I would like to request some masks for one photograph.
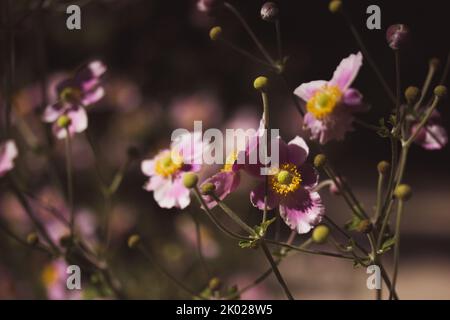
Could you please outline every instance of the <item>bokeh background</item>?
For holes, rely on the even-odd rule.
[[[26,122],[31,131],[29,140],[45,141],[48,133],[39,122],[39,115],[46,103],[41,86],[43,82],[51,92],[51,85],[67,72],[92,59],[101,59],[109,67],[105,78],[106,98],[89,110],[90,122],[87,134],[77,136],[74,142],[76,208],[94,235],[104,205],[95,170],[95,162],[86,137],[94,142],[101,163],[99,167],[102,178],[108,181],[125,161],[130,145],[138,148],[142,158],[149,158],[169,143],[171,130],[181,127],[191,128],[194,120],[202,120],[204,127],[228,128],[257,126],[261,112],[260,97],[252,88],[252,81],[256,76],[270,72],[217,43],[209,40],[208,31],[213,25],[221,25],[228,40],[257,54],[257,50],[236,19],[226,11],[211,17],[197,11],[195,1],[129,0],[82,1],[82,30],[69,32],[66,27],[65,1],[47,1],[43,9],[28,10],[41,1],[13,0],[15,17],[22,21],[16,31],[16,75],[14,90],[15,125]],[[157,259],[194,290],[201,291],[212,276],[217,276],[228,286],[246,286],[267,268],[261,251],[244,250],[218,232],[194,203],[186,211],[159,209],[151,194],[142,189],[145,179],[136,160],[127,171],[113,205],[113,235],[111,264],[131,298],[187,298],[141,256],[127,248],[126,239],[131,233],[139,232]],[[424,299],[450,299],[450,224],[449,147],[433,153],[414,146],[411,151],[405,180],[414,188],[414,197],[407,205],[404,217],[398,292],[401,298]],[[430,58],[437,57],[444,63],[449,51],[447,1],[373,1],[347,0],[344,4],[389,83],[394,84],[394,55],[385,42],[385,30],[392,23],[404,23],[410,26],[413,41],[401,54],[402,86],[423,85]],[[344,20],[328,11],[328,1],[297,1],[279,0],[283,51],[289,57],[286,73],[287,83],[293,88],[306,81],[330,78],[334,69],[341,59],[359,50]],[[280,267],[296,297],[300,299],[373,298],[373,292],[366,289],[366,273],[364,269],[354,269],[351,263],[331,258],[296,254],[284,261]],[[388,141],[363,128],[358,127],[344,142],[333,142],[326,146],[336,166],[352,185],[368,210],[374,205],[378,161],[390,158]],[[49,258],[21,246],[0,233],[0,298],[48,298]],[[54,163],[26,148],[26,139],[19,140],[22,158],[17,169],[29,188],[39,199],[56,207],[65,208],[64,190],[58,183],[64,176],[64,144],[54,141]],[[288,90],[275,80],[271,93],[272,125],[279,128],[287,141],[301,132],[301,119],[294,107]],[[374,124],[389,112],[391,105],[367,63],[356,80],[355,87],[362,91],[372,109],[361,118]],[[231,1],[239,9],[258,36],[271,52],[276,53],[274,25],[260,20],[259,11],[263,0]],[[0,214],[17,232],[26,235],[31,229],[13,196],[2,185],[0,197]],[[260,214],[248,202],[248,190],[255,184],[249,179],[228,201],[247,221],[257,223]],[[328,214],[343,225],[351,215],[342,199],[323,191]],[[247,293],[243,298],[285,298],[274,278],[270,279]],[[200,219],[208,273],[202,269],[195,247],[195,230],[191,215]],[[381,8],[382,30],[367,30],[366,25],[366,7],[377,3]],[[440,110],[447,128],[450,116],[447,102]],[[2,58],[6,57],[4,32],[0,49]],[[56,168],[56,177],[49,174],[49,167]],[[286,238],[290,231],[284,226],[282,236]],[[0,74],[5,75],[6,64],[2,63]],[[389,258],[385,258],[390,271]]]

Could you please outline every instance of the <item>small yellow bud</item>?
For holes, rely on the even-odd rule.
[[[391,167],[389,162],[382,160],[384,161],[380,161],[377,166],[377,169],[380,174],[385,175],[389,172]]]
[[[39,238],[37,234],[35,232],[31,232],[33,233],[28,234],[26,239],[27,243],[34,246],[35,245],[39,242]]]
[[[269,85],[269,80],[267,77],[263,76],[258,76],[254,81],[253,85],[256,90],[266,90]]]
[[[216,27],[211,28],[209,34],[210,39],[214,41],[218,40],[221,35],[222,31],[222,28],[219,26],[214,26]]]
[[[62,128],[67,128],[71,123],[71,119],[66,115],[61,115],[57,120],[57,125]]]
[[[185,173],[183,177],[183,183],[185,187],[189,189],[193,188],[197,185],[198,181],[198,177],[195,173],[189,172],[187,173]]]
[[[208,182],[203,184],[202,183],[200,190],[201,188],[201,193],[205,195],[208,195],[215,191],[216,187],[213,183]]]
[[[411,105],[417,102],[420,96],[420,92],[419,88],[412,86],[411,86],[406,89],[404,94],[407,102]]]
[[[321,244],[325,243],[327,239],[330,232],[329,228],[325,225],[319,225],[313,230],[312,237],[313,242],[318,243],[316,244]]]
[[[136,234],[132,234],[128,239],[128,241],[127,243],[129,248],[133,249],[134,248],[140,243],[140,236]]]
[[[342,6],[342,1],[340,0],[332,0],[329,4],[329,8],[330,12],[335,13],[339,12],[341,10]]]
[[[406,184],[400,184],[394,191],[394,196],[399,199],[405,201],[409,200],[411,198],[412,194],[412,190],[410,186]]]
[[[446,96],[447,94],[447,90],[446,86],[442,85],[435,86],[434,93],[437,97],[442,98]]]
[[[319,154],[315,156],[314,161],[314,165],[316,168],[320,168],[325,165],[326,161],[326,156],[323,154]]]
[[[208,284],[208,288],[213,291],[215,291],[219,290],[222,284],[221,280],[217,277],[213,277],[209,282]]]
[[[371,232],[372,228],[373,227],[371,221],[367,219],[360,221],[356,229],[358,232],[365,233],[365,234]]]

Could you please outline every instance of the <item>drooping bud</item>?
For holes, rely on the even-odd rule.
[[[314,243],[321,244],[325,243],[329,235],[330,231],[327,225],[319,225],[313,230],[312,237],[311,237]]]
[[[201,12],[203,12],[207,14],[211,14],[213,13],[223,5],[223,0],[198,0],[197,3],[197,9]]]
[[[409,29],[406,25],[402,24],[395,24],[390,26],[387,30],[386,35],[386,39],[388,43],[388,44],[392,49],[397,50],[401,49],[408,41],[409,39]]]
[[[71,119],[66,115],[61,115],[57,120],[57,125],[61,128],[67,128],[71,123]]]
[[[363,220],[361,220],[356,229],[356,231],[367,234],[371,232],[373,227],[372,223],[367,219]]]
[[[132,234],[128,239],[127,243],[129,248],[133,249],[134,248],[139,244],[140,240],[140,236],[136,234]]]
[[[326,156],[323,154],[317,154],[314,159],[314,165],[316,168],[320,168],[324,166],[326,162]]]
[[[222,284],[221,280],[217,277],[212,277],[214,278],[211,278],[208,284],[208,288],[212,291],[216,291],[221,289]]]
[[[210,39],[214,41],[218,40],[220,37],[222,32],[222,28],[220,26],[216,26],[212,28],[211,27],[209,34]]]
[[[201,188],[201,193],[205,195],[209,195],[213,192],[215,191],[216,187],[213,183],[208,182],[203,184],[202,183],[200,190]]]
[[[420,96],[420,89],[414,86],[411,86],[406,89],[404,94],[407,102],[408,102],[409,105],[412,105],[417,102]]]
[[[330,12],[334,14],[335,13],[339,12],[342,8],[342,1],[340,0],[332,0],[329,4],[329,8]]]
[[[384,161],[380,161],[377,165],[377,169],[379,173],[379,174],[384,175],[388,174],[390,170],[391,167],[389,162],[382,160]]]
[[[186,188],[190,189],[196,187],[196,186],[198,182],[198,177],[195,173],[189,172],[188,172],[184,174],[183,179],[183,183]]]
[[[394,191],[394,196],[399,199],[405,201],[409,200],[411,198],[412,194],[412,190],[410,186],[406,184],[400,184],[399,187],[398,185]]]
[[[261,8],[260,14],[262,19],[265,21],[271,22],[276,20],[278,18],[279,10],[277,5],[273,2],[265,2]]]
[[[261,90],[263,91],[267,89],[269,85],[269,80],[267,77],[263,76],[258,76],[254,81],[253,85],[256,90]]]
[[[442,85],[435,86],[434,93],[437,97],[442,98],[446,96],[447,94],[447,90],[446,86]]]
[[[39,238],[37,234],[34,232],[30,233],[29,233],[26,238],[27,243],[33,246],[37,244],[39,242]]]

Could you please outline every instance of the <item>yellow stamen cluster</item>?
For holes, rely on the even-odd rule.
[[[308,100],[307,105],[307,111],[313,114],[317,119],[321,119],[333,112],[336,106],[339,102],[342,96],[342,92],[340,90],[337,86],[325,86],[316,92],[313,97]]]
[[[155,171],[157,174],[166,178],[171,176],[177,172],[181,168],[183,164],[182,157],[178,153],[166,151],[161,154],[158,157],[155,164]]]
[[[288,163],[288,164],[282,164],[275,174],[271,176],[269,182],[271,187],[273,191],[281,195],[285,196],[299,189],[301,185],[302,179],[300,172],[298,170],[296,165]]]
[[[41,276],[42,282],[45,286],[49,286],[53,284],[57,281],[59,277],[57,268],[54,265],[50,264],[44,268],[42,273]]]
[[[81,92],[78,88],[72,87],[67,87],[63,89],[60,94],[60,98],[62,101],[77,102],[81,100]]]

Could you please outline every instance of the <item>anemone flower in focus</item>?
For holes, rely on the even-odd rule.
[[[14,160],[17,156],[18,155],[18,151],[15,142],[12,140],[8,140],[0,144],[0,177],[5,175],[6,173],[14,168]]]
[[[302,84],[293,93],[302,99],[306,102],[306,113],[304,117],[304,126],[314,140],[318,140],[322,145],[331,140],[342,140],[347,132],[352,130],[353,113],[356,112],[364,111],[365,107],[362,102],[362,96],[359,91],[350,87],[357,75],[362,64],[363,55],[359,52],[356,54],[352,54],[348,57],[343,59],[335,71],[330,81],[318,80]]]
[[[309,148],[303,139],[297,136],[287,144],[279,137],[279,158],[280,160],[278,168],[272,168],[269,178],[269,182],[267,196],[267,208],[270,210],[279,207],[281,217],[290,228],[300,234],[307,233],[316,225],[320,222],[324,213],[324,208],[319,193],[312,190],[318,184],[318,174],[314,168],[305,162],[309,152]],[[250,197],[252,204],[260,210],[264,210],[265,204],[265,184],[264,182],[259,185],[251,192]]]
[[[75,76],[62,80],[56,87],[58,101],[46,107],[42,118],[44,122],[53,123],[53,132],[58,139],[64,139],[68,133],[72,136],[73,134],[82,132],[88,127],[88,119],[86,111],[84,108],[97,102],[104,96],[104,89],[101,83],[101,77],[106,70],[106,66],[101,61],[93,61],[83,68],[76,72]],[[57,121],[65,116],[67,119],[67,129],[62,127]]]
[[[203,154],[208,147],[208,143],[203,143],[202,138],[202,134],[198,132],[194,133],[190,132],[178,136],[172,143],[169,149],[165,149],[159,152],[153,159],[145,160],[141,163],[141,169],[144,174],[150,177],[148,181],[143,188],[148,191],[153,191],[154,198],[160,207],[165,208],[175,208],[185,209],[190,203],[190,192],[183,184],[182,177],[187,172],[198,172],[201,168]]]

